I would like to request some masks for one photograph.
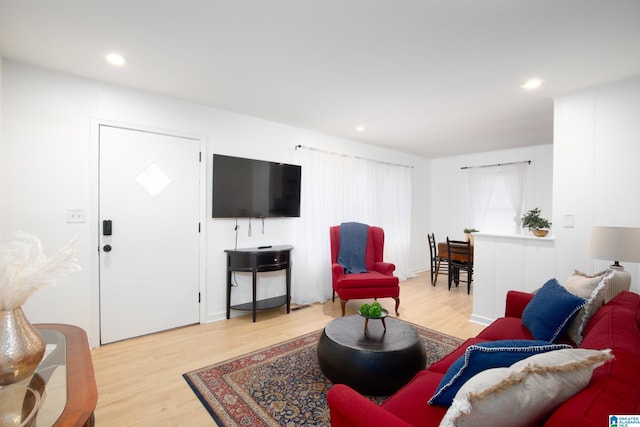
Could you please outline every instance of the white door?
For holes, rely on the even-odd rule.
[[[136,130],[100,125],[99,136],[100,294],[100,317],[101,343],[107,343],[199,322],[199,280],[200,144],[198,140]]]

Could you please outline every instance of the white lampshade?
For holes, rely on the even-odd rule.
[[[631,280],[631,276],[619,263],[619,261],[634,262],[640,262],[640,228],[628,227],[612,227],[594,226],[592,229],[589,252],[589,257],[597,259],[615,261],[611,267],[615,272],[613,277],[609,281],[605,298],[605,302],[609,301],[622,290],[630,290]]]
[[[589,252],[590,258],[613,261],[640,262],[640,228],[632,227],[614,227],[594,226],[592,229]]]

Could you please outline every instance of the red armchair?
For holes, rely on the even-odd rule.
[[[342,316],[345,316],[345,306],[347,301],[352,299],[385,298],[389,297],[395,300],[395,311],[397,316],[400,302],[399,295],[399,279],[393,275],[395,264],[383,262],[384,238],[384,232],[382,228],[374,226],[369,226],[368,231],[365,261],[366,268],[368,272],[356,274],[345,274],[344,267],[337,262],[340,250],[340,226],[331,226],[330,232],[332,272],[333,302],[337,293],[341,301]]]

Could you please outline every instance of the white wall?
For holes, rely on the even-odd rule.
[[[463,230],[469,226],[468,184],[466,171],[460,168],[467,166],[475,166],[531,160],[525,197],[525,210],[538,207],[545,213],[551,214],[553,170],[553,147],[550,141],[542,141],[542,145],[434,159],[431,161],[432,175],[430,194],[431,232],[435,233],[436,239],[441,242],[448,236],[455,239],[464,239]]]
[[[614,260],[596,261],[589,259],[587,252],[592,225],[615,226],[640,226],[640,76],[559,97],[555,100],[554,119],[554,156],[553,219],[556,224],[561,224],[565,215],[574,215],[575,228],[554,227],[558,260],[558,278],[566,278],[575,268],[588,272],[600,271],[608,266]],[[632,275],[632,291],[640,290],[639,264],[621,262]]]
[[[412,272],[424,271],[429,269],[429,248],[427,239],[427,235],[430,231],[432,221],[430,207],[433,199],[430,191],[432,178],[431,167],[431,161],[426,159],[417,159],[413,171],[413,185],[412,190],[413,194],[412,203],[413,201],[412,226],[411,231],[412,235],[409,264],[409,267]]]
[[[99,344],[97,239],[98,233],[96,135],[92,134],[92,123],[99,119],[167,130],[205,138],[207,142],[206,237],[206,321],[223,318],[225,310],[225,259],[223,250],[234,246],[235,236],[233,220],[211,220],[211,159],[213,153],[218,153],[294,163],[294,146],[298,144],[375,159],[414,166],[412,229],[410,268],[416,270],[427,264],[424,238],[429,220],[427,181],[429,174],[429,161],[411,155],[336,138],[297,128],[237,114],[198,104],[71,76],[5,60],[1,94],[4,149],[0,173],[1,212],[5,218],[0,228],[3,241],[12,230],[20,229],[40,237],[48,254],[52,254],[74,235],[79,237],[81,272],[74,273],[65,284],[37,292],[24,307],[32,322],[58,322],[75,324],[87,330],[92,346]],[[237,247],[291,243],[295,219],[266,220],[265,235],[258,232],[260,225],[255,219],[253,237],[247,237],[247,220],[241,220]],[[65,215],[68,208],[78,208],[87,210],[88,222],[68,224]]]
[[[538,238],[532,235],[496,235],[481,233],[476,233],[474,240],[474,270],[473,293],[473,310],[470,321],[487,325],[497,318],[504,315],[506,295],[509,290],[517,290],[527,292],[531,292],[539,288],[547,281],[556,276],[557,266],[556,260],[555,239],[551,237]]]

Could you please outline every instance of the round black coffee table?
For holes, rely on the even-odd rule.
[[[390,395],[409,382],[418,371],[426,367],[426,353],[422,341],[415,330],[407,323],[391,318],[386,318],[386,332],[381,322],[374,319],[369,320],[366,335],[363,331],[364,318],[358,315],[337,318],[327,324],[318,342],[317,353],[321,371],[334,383],[346,384],[365,395]]]

